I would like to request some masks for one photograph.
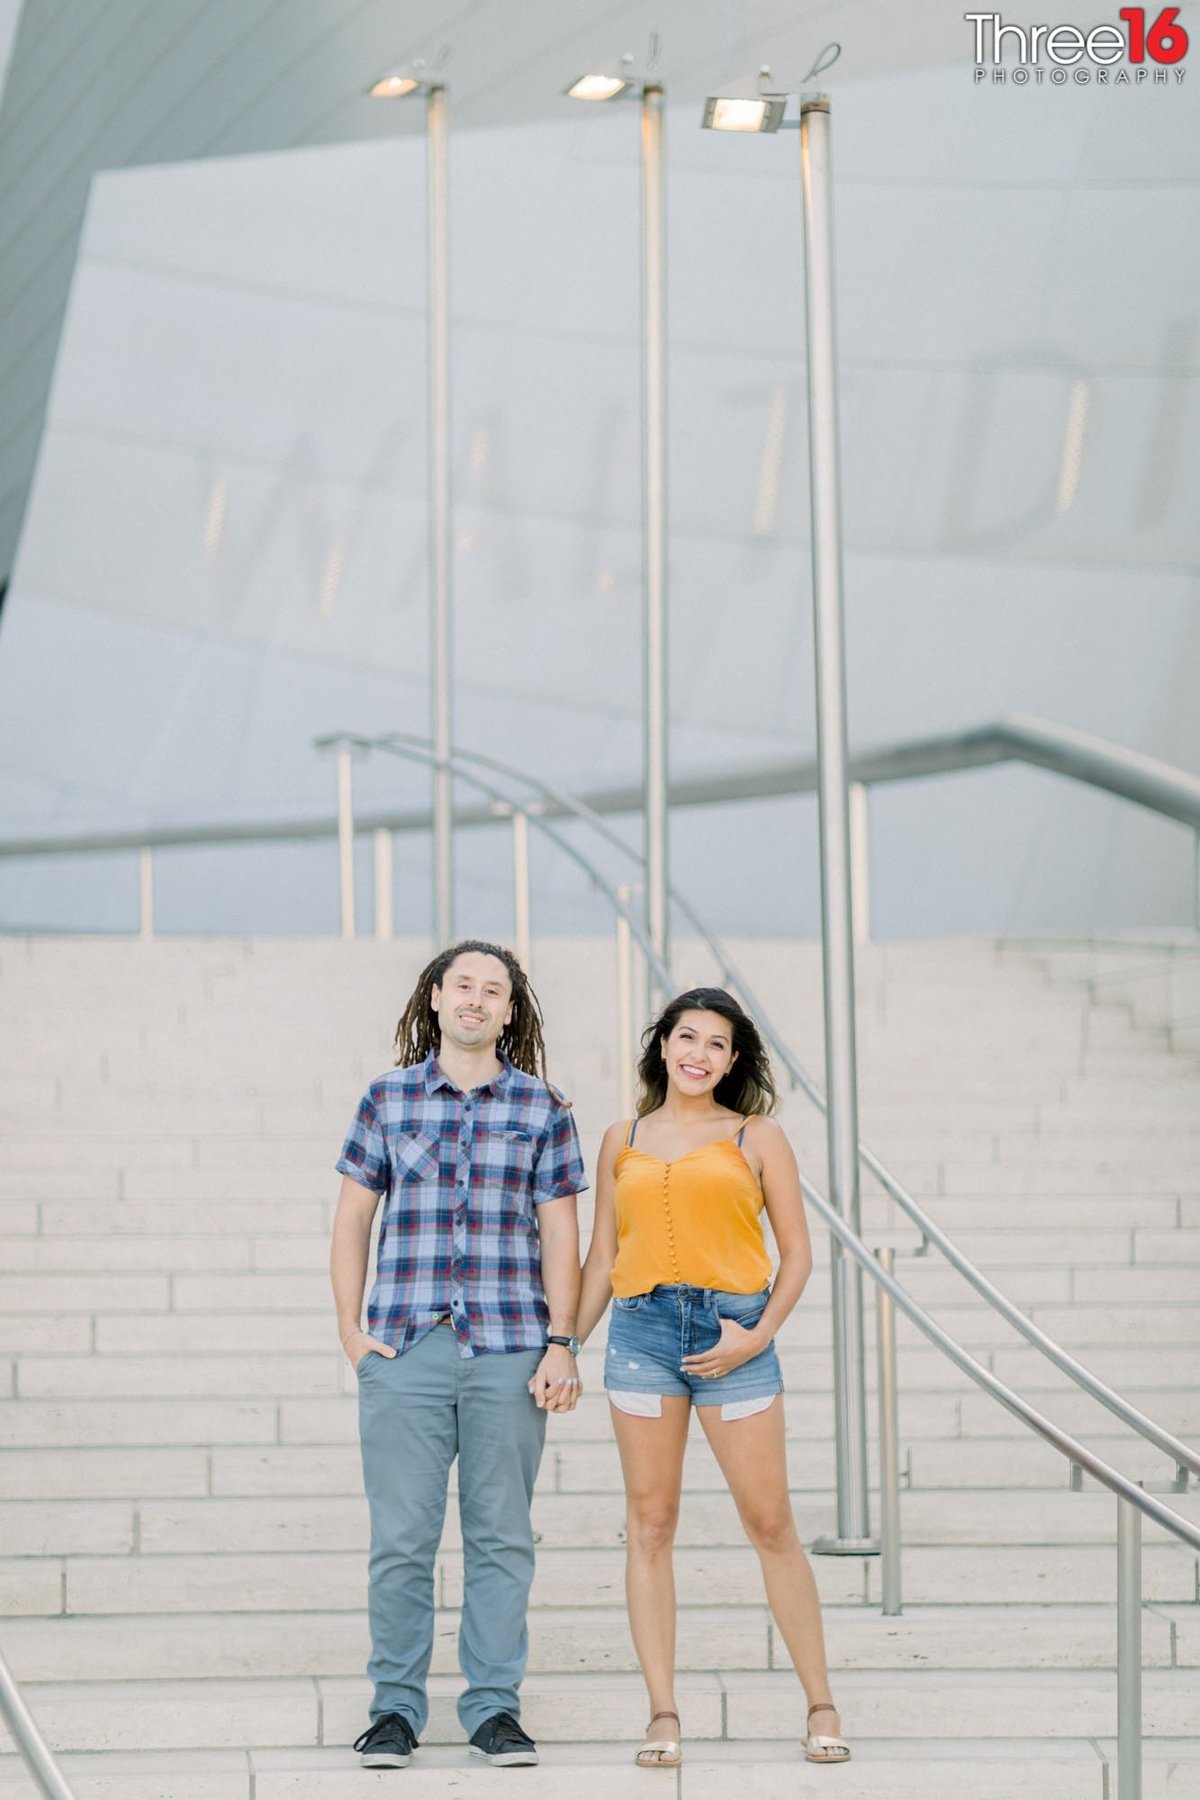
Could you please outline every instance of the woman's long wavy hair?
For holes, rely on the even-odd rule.
[[[672,999],[642,1035],[643,1052],[638,1065],[639,1089],[636,1108],[639,1118],[662,1106],[668,1088],[663,1048],[683,1013],[693,1010],[716,1013],[730,1024],[734,1062],[712,1092],[716,1103],[740,1115],[773,1114],[779,1101],[766,1050],[756,1025],[737,1000],[724,989],[699,986]]]
[[[498,1039],[498,1048],[515,1067],[541,1080],[558,1104],[570,1104],[548,1081],[541,1007],[526,974],[514,954],[502,946],[483,940],[462,940],[436,954],[422,972],[397,1025],[394,1040],[396,1066],[412,1066],[440,1047],[440,1033],[432,1002],[432,989],[443,985],[447,972],[458,957],[472,952],[494,957],[505,966],[512,988],[512,1017]]]

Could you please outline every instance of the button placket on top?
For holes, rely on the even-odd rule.
[[[670,1187],[671,1163],[665,1163],[663,1167],[663,1203],[667,1235],[667,1246],[671,1262],[673,1283],[679,1284],[681,1280],[674,1230],[674,1222],[671,1208]]]

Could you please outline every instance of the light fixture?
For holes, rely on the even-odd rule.
[[[418,92],[428,93],[442,84],[441,70],[452,55],[452,45],[443,45],[431,63],[421,56],[394,68],[383,75],[367,90],[369,97],[381,99],[401,99]]]
[[[635,76],[635,60],[632,52],[625,52],[620,59],[603,65],[595,72],[582,74],[563,90],[566,97],[587,101],[609,101],[624,93],[631,97],[635,95],[638,85]]]
[[[786,106],[786,98],[774,96],[752,99],[730,96],[710,96],[706,101],[702,124],[704,128],[725,131],[756,133],[777,131],[782,123]]]
[[[564,91],[567,97],[588,101],[605,101],[613,98],[624,90],[628,84],[627,78],[619,75],[601,74],[586,74],[581,76]]]
[[[742,78],[732,83],[723,94],[707,96],[702,119],[703,129],[748,133],[774,133],[783,125],[788,95],[764,90],[764,84],[770,81],[771,73],[768,65],[763,65],[755,77]]]
[[[412,75],[401,72],[394,72],[383,77],[368,90],[370,97],[392,99],[405,97],[416,91],[420,85],[419,80]]]

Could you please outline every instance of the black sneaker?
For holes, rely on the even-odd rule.
[[[539,1761],[535,1742],[523,1731],[515,1717],[507,1711],[502,1711],[485,1721],[470,1737],[471,1753],[480,1756],[493,1765],[502,1766],[536,1765]]]
[[[408,1766],[418,1742],[406,1717],[396,1712],[389,1712],[380,1716],[354,1743],[353,1750],[360,1753],[362,1766],[370,1768],[402,1768]]]

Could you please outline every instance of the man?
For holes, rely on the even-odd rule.
[[[372,1083],[360,1103],[337,1165],[343,1179],[333,1231],[331,1275],[342,1342],[357,1372],[364,1481],[372,1520],[369,1583],[371,1724],[354,1745],[366,1767],[407,1766],[427,1717],[426,1683],[433,1647],[435,1558],[442,1532],[450,1467],[456,1455],[465,1575],[458,1658],[467,1684],[457,1707],[473,1753],[502,1766],[537,1763],[536,1746],[519,1724],[518,1690],[527,1657],[526,1607],[535,1561],[529,1508],[544,1441],[546,1412],[571,1410],[580,1392],[574,1336],[580,1277],[576,1194],[587,1186],[572,1112],[546,1081],[540,1008],[516,957],[498,946],[471,939],[438,954],[424,970],[396,1030],[397,1068]],[[360,1319],[373,1220],[385,1196],[366,1331]]]

